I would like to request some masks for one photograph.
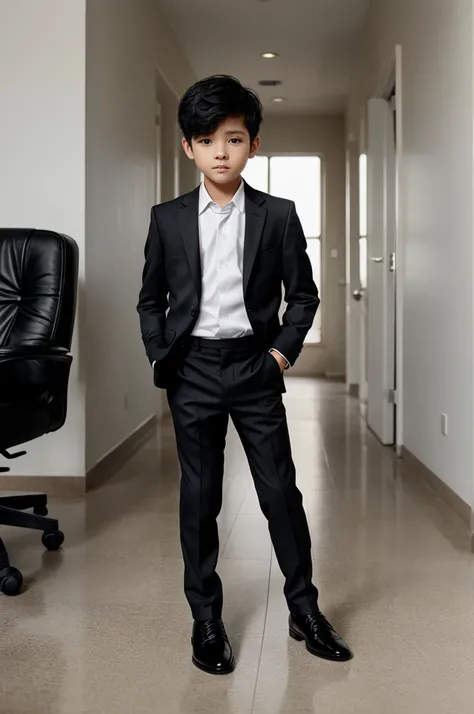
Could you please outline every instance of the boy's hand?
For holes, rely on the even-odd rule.
[[[287,365],[287,363],[285,359],[277,352],[273,350],[268,351],[277,362],[280,368],[281,373],[283,373]]]

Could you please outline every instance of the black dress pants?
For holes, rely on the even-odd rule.
[[[277,362],[268,352],[257,351],[254,337],[229,340],[209,340],[193,338],[188,352],[178,365],[167,394],[175,429],[181,472],[180,507],[180,536],[185,568],[185,594],[195,619],[221,618],[223,600],[222,583],[216,571],[219,548],[217,517],[221,509],[225,443],[229,416],[233,421],[247,456],[262,511],[267,519],[274,550],[285,579],[284,593],[290,610],[299,616],[317,610],[318,592],[312,582],[311,542],[301,494],[296,484],[285,410],[282,400],[284,381]]]

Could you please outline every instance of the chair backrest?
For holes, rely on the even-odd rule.
[[[77,292],[78,264],[78,248],[76,242],[68,236],[47,230],[0,228],[0,347],[43,346],[62,347],[70,349],[75,319]]]

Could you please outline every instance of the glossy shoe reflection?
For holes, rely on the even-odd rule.
[[[338,634],[320,611],[316,613],[303,616],[289,615],[289,633],[292,638],[298,641],[305,641],[307,650],[316,656],[333,661],[347,661],[353,658],[353,654],[343,639]]]
[[[192,638],[193,650],[193,655],[192,660],[194,665],[203,671],[212,674],[230,674],[234,669],[234,658],[231,646],[228,639],[222,619],[211,619],[209,620],[195,620],[193,627],[193,634]]]

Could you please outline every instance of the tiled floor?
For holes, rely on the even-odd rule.
[[[474,559],[470,553],[465,526],[425,487],[398,470],[391,455],[365,431],[356,401],[346,396],[342,385],[293,378],[290,383],[286,401],[300,488],[303,492],[313,540],[315,580],[320,589],[322,608],[355,650],[355,660],[346,664],[329,664],[307,654],[303,646],[288,638],[286,608],[282,593],[282,582],[240,445],[232,430],[228,441],[224,507],[220,519],[221,553],[219,572],[224,582],[226,626],[237,654],[237,670],[229,677],[210,677],[193,668],[190,657],[190,616],[183,596],[177,510],[179,478],[171,428],[169,424],[106,487],[88,496],[86,503],[50,501],[50,512],[58,516],[68,539],[61,553],[44,552],[37,533],[1,528],[14,565],[21,569],[26,579],[24,594],[16,598],[0,598],[0,712],[6,714],[303,714],[472,714],[474,706]]]

